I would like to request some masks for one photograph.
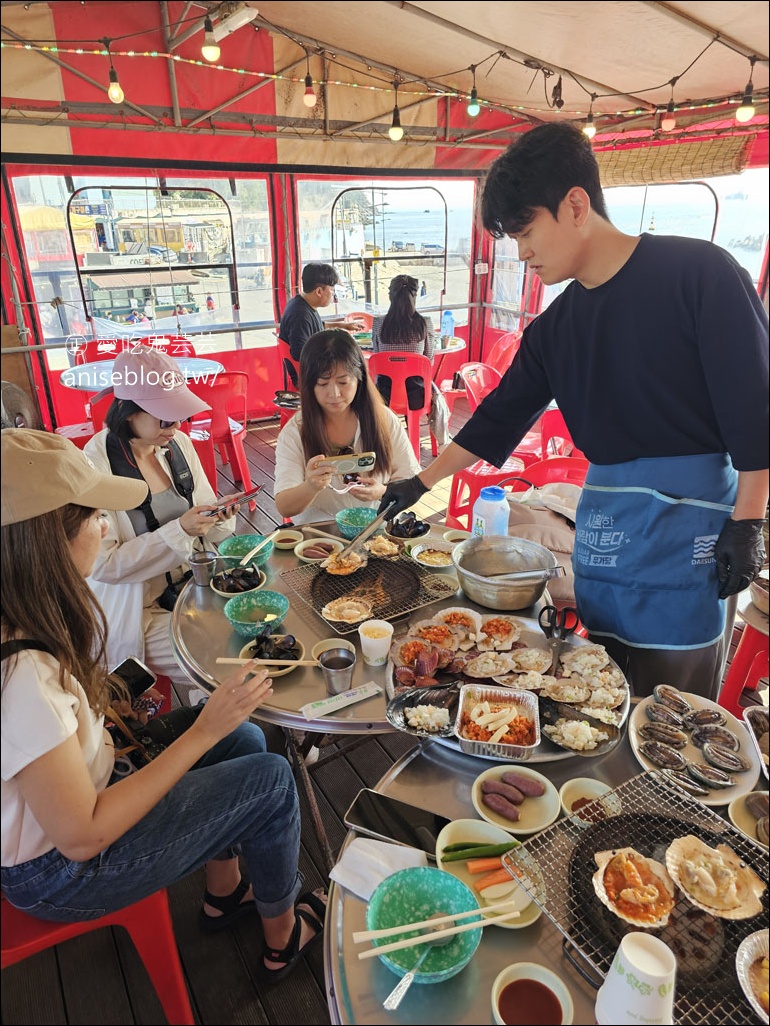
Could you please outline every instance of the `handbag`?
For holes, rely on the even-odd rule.
[[[111,707],[106,711],[109,721],[105,724],[114,741],[116,763],[120,760],[128,760],[133,768],[130,772],[145,766],[182,735],[196,720],[203,708],[201,704],[194,707],[180,707],[152,718],[145,724],[141,724],[137,721],[124,719]]]

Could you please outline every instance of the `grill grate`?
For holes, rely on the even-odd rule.
[[[685,834],[695,834],[712,847],[725,843],[767,882],[767,854],[714,812],[656,773],[645,773],[632,778],[611,793],[620,801],[621,813],[589,826],[573,817],[564,819],[531,838],[504,858],[515,868],[525,887],[564,936],[565,955],[595,988],[602,984],[624,932],[641,929],[621,920],[599,902],[592,885],[595,852],[631,846],[642,854],[665,864],[664,850],[672,840]],[[695,908],[680,893],[667,927],[650,932],[668,944],[678,957],[674,1022],[678,1024],[755,1023],[754,1014],[740,987],[735,970],[735,954],[741,941],[767,923],[768,893],[764,891],[762,915],[744,920],[717,919]]]
[[[326,619],[321,612],[324,606],[334,599],[353,596],[366,599],[372,604],[372,616],[381,619],[393,619],[432,603],[455,595],[458,587],[457,579],[449,575],[430,573],[405,555],[389,559],[371,558],[365,567],[348,576],[329,575],[317,565],[309,564],[285,572],[280,575],[305,604],[320,616],[336,632],[343,635],[354,632],[362,621],[347,623]]]

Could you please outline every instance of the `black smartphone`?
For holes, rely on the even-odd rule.
[[[450,821],[442,816],[369,789],[362,789],[358,794],[345,814],[344,821],[348,827],[369,836],[422,850],[435,861],[436,840],[440,832]]]
[[[242,504],[250,502],[258,493],[261,489],[262,485],[258,485],[250,491],[242,493],[225,504],[219,506],[215,509],[204,513],[203,516],[213,517],[225,512],[236,504]]]
[[[144,664],[136,658],[130,657],[109,672],[120,678],[125,684],[133,699],[138,698],[153,686],[157,680],[157,676]]]

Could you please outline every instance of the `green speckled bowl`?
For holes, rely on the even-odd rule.
[[[267,622],[266,617],[271,614],[274,618],[269,621],[271,628],[279,628],[289,609],[289,599],[284,595],[275,591],[255,590],[234,596],[225,603],[224,613],[234,630],[241,636],[252,640]]]
[[[352,540],[377,517],[376,509],[365,507],[351,507],[339,511],[335,517],[336,524],[344,538]]]
[[[403,924],[425,920],[435,913],[450,914],[478,909],[478,902],[470,889],[461,881],[450,874],[433,867],[416,867],[399,871],[387,878],[377,887],[368,904],[366,917],[367,929],[385,929]],[[482,932],[480,928],[455,935],[446,945],[434,947],[415,976],[415,984],[426,984],[444,981],[459,973],[472,958],[480,942]],[[379,956],[385,965],[400,977],[411,970],[424,950],[422,944]],[[415,930],[371,942],[377,946],[419,935],[424,931]],[[473,917],[460,922],[473,922]]]
[[[226,565],[231,566],[241,559],[264,539],[266,535],[255,534],[231,535],[218,544],[219,555],[227,557],[228,561]],[[270,541],[251,560],[250,565],[261,566],[266,563],[274,548],[274,542]]]

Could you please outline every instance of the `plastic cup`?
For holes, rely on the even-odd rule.
[[[391,623],[385,620],[373,619],[361,624],[358,629],[363,658],[366,664],[372,666],[383,666],[387,661],[394,629]]]
[[[356,661],[356,653],[340,647],[324,651],[318,659],[323,673],[327,695],[335,695],[350,689]]]
[[[189,559],[189,564],[192,571],[193,579],[197,586],[208,587],[216,574],[218,559],[217,553],[207,551],[192,553]]]
[[[608,974],[597,995],[595,1007],[595,1019],[598,1026],[623,1026],[627,1024],[655,1026],[669,1026],[673,1023],[676,959],[670,948],[656,937],[640,932],[631,932],[624,936],[618,948]]]

